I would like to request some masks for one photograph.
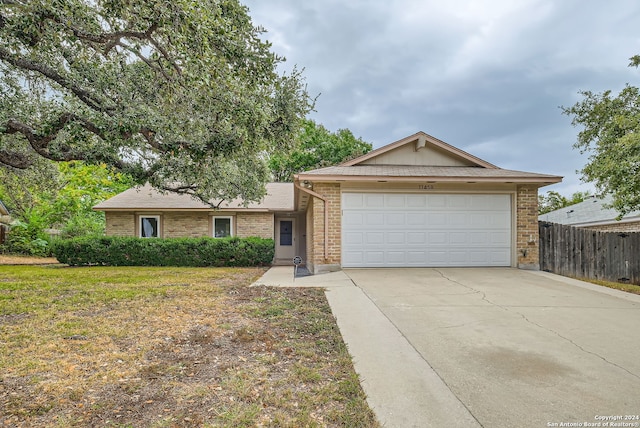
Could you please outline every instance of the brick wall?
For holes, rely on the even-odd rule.
[[[210,212],[165,212],[160,214],[160,220],[161,236],[166,238],[179,237],[212,237],[212,221]],[[274,239],[274,213],[239,213],[234,216],[233,225],[234,235],[241,237],[255,236]],[[106,236],[137,236],[137,228],[138,216],[131,212],[106,212]]]
[[[534,186],[523,185],[517,187],[516,206],[516,214],[517,218],[516,227],[517,267],[527,269],[539,269],[539,251],[538,228],[538,189]]]
[[[240,237],[246,237],[255,236],[265,238],[274,239],[274,213],[239,213],[236,215],[235,234]]]
[[[131,237],[136,236],[135,229],[136,229],[135,225],[136,219],[134,213],[128,212],[106,212],[105,217],[106,223],[105,234],[109,236],[118,236]]]
[[[584,227],[585,229],[596,230],[606,232],[640,232],[640,221],[634,222],[615,223],[604,225],[592,226],[588,226]]]
[[[315,254],[314,249],[315,247],[314,230],[313,205],[316,198],[311,198],[309,205],[307,208],[306,215],[306,267],[312,272],[314,271],[315,261]]]
[[[187,237],[195,238],[211,236],[210,219],[208,212],[197,212],[193,213],[185,212],[168,212],[161,215],[161,221],[162,237],[166,238]]]
[[[339,184],[318,183],[314,185],[313,190],[327,199],[329,203],[329,227],[328,246],[325,253],[324,245],[325,241],[324,202],[314,197],[311,202],[311,207],[313,218],[312,234],[307,234],[313,239],[310,239],[310,250],[307,255],[315,272],[326,270],[334,270],[339,269],[341,261],[341,197]]]

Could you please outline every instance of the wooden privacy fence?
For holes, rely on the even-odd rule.
[[[599,279],[608,281],[629,283],[640,285],[640,232],[625,233],[621,232],[605,232],[545,222],[539,222],[540,244],[540,269],[561,275],[579,278]]]

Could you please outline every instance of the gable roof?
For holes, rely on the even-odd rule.
[[[163,193],[147,184],[129,189],[93,207],[96,211],[150,211],[154,210],[171,211],[197,210],[206,211],[216,211],[216,209],[188,195],[169,192]],[[244,208],[241,199],[222,203],[217,211],[248,211],[255,212],[278,211],[293,211],[293,183],[267,183],[266,188],[267,193],[260,203],[251,203]]]
[[[344,162],[339,166],[351,166],[363,164],[374,158],[379,158],[386,154],[404,146],[415,143],[415,151],[417,152],[421,149],[430,146],[439,149],[454,158],[459,158],[473,164],[469,166],[478,166],[486,168],[496,168],[498,167],[464,151],[448,144],[426,133],[420,131],[415,134],[379,148],[357,158]]]
[[[612,202],[612,198],[609,195],[602,198],[594,197],[590,197],[579,203],[540,215],[538,220],[548,222],[575,226],[580,227],[610,224],[616,224],[640,221],[640,211],[635,211],[627,214],[620,220],[616,220],[618,213],[614,208],[604,207]]]
[[[419,132],[339,165],[303,172],[295,175],[295,180],[321,181],[356,181],[451,182],[526,183],[542,186],[562,181],[562,177],[558,176],[503,169],[440,140],[423,132]]]

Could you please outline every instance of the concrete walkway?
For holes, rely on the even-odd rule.
[[[363,291],[343,271],[298,278],[293,278],[293,267],[273,267],[252,285],[291,287],[322,287],[326,289],[326,295],[344,340],[353,358],[355,370],[359,375],[368,403],[384,427],[479,427],[480,425],[429,364]]]

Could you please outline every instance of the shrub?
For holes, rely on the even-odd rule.
[[[49,238],[45,233],[41,225],[36,222],[26,223],[16,219],[11,225],[4,244],[4,248],[7,253],[37,256],[50,256],[50,251]]]
[[[274,256],[275,248],[273,240],[254,237],[246,238],[233,237],[220,239],[212,238],[146,238],[89,236],[70,239],[55,240],[52,245],[53,255],[62,263],[77,266],[97,265],[120,266],[178,266],[201,267],[211,266],[220,267],[241,267],[270,265]]]

